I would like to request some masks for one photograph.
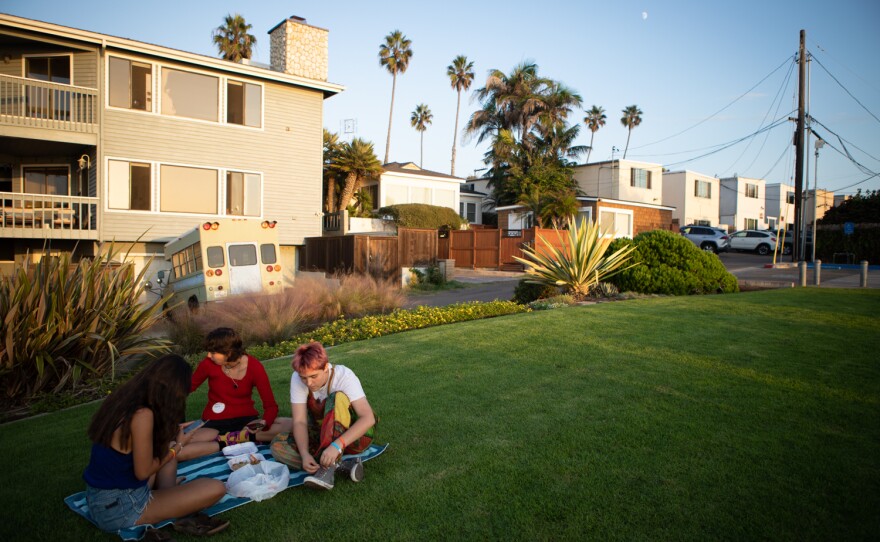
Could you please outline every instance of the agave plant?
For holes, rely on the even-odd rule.
[[[605,255],[614,238],[602,233],[597,225],[583,217],[579,225],[573,224],[567,233],[555,230],[562,248],[557,248],[548,243],[539,235],[539,239],[545,244],[547,248],[523,247],[524,258],[515,257],[515,259],[526,266],[529,282],[563,287],[572,295],[580,299],[589,295],[591,288],[608,278],[624,270],[634,267],[637,263],[628,264],[635,246],[624,247],[609,255]]]

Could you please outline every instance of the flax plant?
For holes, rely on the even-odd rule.
[[[578,226],[573,223],[566,234],[557,229],[555,231],[562,247],[557,248],[548,243],[539,235],[539,239],[547,245],[544,249],[528,246],[523,248],[524,258],[513,257],[526,266],[527,282],[551,285],[565,288],[570,294],[579,299],[585,298],[596,285],[608,278],[624,270],[634,267],[637,263],[628,264],[635,246],[626,246],[606,256],[607,249],[614,239],[610,236],[601,232],[597,224],[583,218]]]
[[[0,314],[4,315],[0,325],[0,380],[2,384],[0,403],[22,403],[38,394],[48,392],[56,393],[76,386],[84,379],[109,377],[115,380],[119,365],[138,356],[168,352],[168,343],[163,339],[149,336],[145,333],[162,317],[161,301],[153,305],[141,305],[142,281],[147,268],[135,275],[130,264],[119,264],[114,261],[116,253],[112,247],[101,255],[72,264],[70,253],[56,258],[44,257],[36,264],[25,263],[13,275],[0,277]]]

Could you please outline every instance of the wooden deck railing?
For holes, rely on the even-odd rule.
[[[76,132],[97,133],[98,90],[93,89],[40,81],[0,74],[0,124],[53,129]]]
[[[68,233],[85,232],[97,232],[97,212],[98,198],[0,192],[0,237],[7,236],[24,237],[31,233],[40,238],[69,237]]]

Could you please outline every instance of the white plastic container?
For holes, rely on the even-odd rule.
[[[247,454],[257,454],[258,449],[255,443],[251,442],[246,442],[224,447],[222,450],[223,454],[228,457],[232,457]]]

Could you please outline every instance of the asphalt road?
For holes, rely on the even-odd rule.
[[[407,295],[406,308],[412,308],[420,305],[433,306],[442,306],[465,301],[474,301],[511,300],[517,281],[526,274],[484,270],[456,269],[454,279],[465,284],[465,288],[426,293],[411,293]],[[799,271],[789,256],[777,256],[777,267],[769,268],[764,266],[773,263],[773,255],[763,256],[750,253],[729,252],[718,255],[727,270],[736,276],[743,290],[788,287],[797,286],[800,282]],[[830,264],[825,264],[820,273],[820,287],[856,288],[860,286],[859,269],[833,269]],[[880,288],[880,270],[870,270],[868,276],[868,288]],[[814,283],[814,270],[810,267],[807,272],[807,285],[811,287]]]

